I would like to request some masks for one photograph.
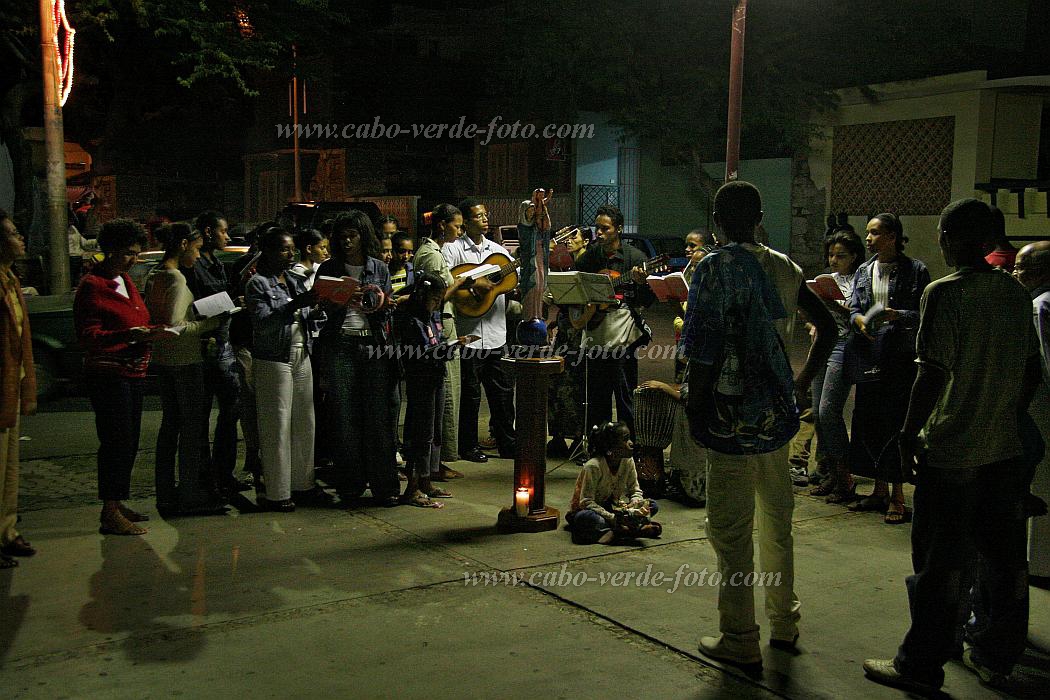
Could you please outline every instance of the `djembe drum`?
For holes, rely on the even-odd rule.
[[[633,393],[635,413],[635,441],[636,463],[640,487],[648,497],[662,497],[665,486],[664,459],[664,449],[668,447],[672,440],[675,415],[678,408],[678,402],[663,390],[636,388]]]

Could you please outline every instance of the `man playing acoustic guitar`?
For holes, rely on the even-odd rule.
[[[610,274],[621,302],[604,311],[593,304],[586,306],[580,316],[571,317],[574,328],[585,328],[582,345],[586,353],[587,383],[587,426],[604,424],[612,419],[611,401],[615,399],[617,418],[626,423],[634,438],[634,421],[632,392],[638,381],[638,363],[635,350],[651,341],[648,328],[637,309],[650,307],[656,297],[645,281],[645,257],[641,251],[620,239],[624,218],[620,210],[611,204],[597,208],[595,220],[597,238],[577,262],[577,269],[585,272]],[[604,314],[597,324],[591,322]]]
[[[461,459],[484,463],[488,459],[479,446],[478,423],[482,384],[485,390],[491,413],[491,427],[501,458],[514,458],[516,448],[514,421],[514,385],[501,363],[507,343],[506,296],[500,293],[486,312],[478,317],[467,315],[456,309],[457,330],[464,335],[478,335],[480,339],[466,346],[461,355],[461,393],[459,423],[459,447]],[[465,232],[459,239],[444,246],[441,251],[451,269],[464,264],[481,264],[493,254],[501,254],[511,261],[514,257],[503,247],[486,237],[488,226],[488,213],[485,205],[474,199],[467,199],[458,204],[464,218]],[[472,294],[483,296],[499,284],[488,277],[479,277],[470,288]]]

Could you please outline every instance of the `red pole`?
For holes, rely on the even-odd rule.
[[[726,169],[725,180],[729,181],[738,179],[740,140],[741,106],[743,75],[744,43],[748,0],[739,0],[734,11],[732,25],[727,133]]]

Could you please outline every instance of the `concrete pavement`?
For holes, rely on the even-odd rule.
[[[900,697],[900,693],[863,680],[863,658],[892,655],[909,622],[903,580],[909,571],[909,526],[889,527],[873,514],[853,514],[802,495],[796,500],[797,589],[804,605],[799,654],[764,648],[764,671],[754,676],[707,661],[696,652],[698,636],[717,631],[716,588],[683,578],[672,593],[675,572],[715,571],[715,556],[703,533],[704,510],[663,502],[664,537],[634,546],[573,546],[566,531],[502,536],[495,531],[496,513],[511,500],[511,462],[495,459],[486,465],[460,465],[468,477],[448,484],[454,494],[443,510],[362,508],[350,512],[302,509],[292,514],[255,513],[162,522],[155,514],[145,538],[98,536],[95,505],[51,506],[25,511],[21,527],[41,551],[12,572],[0,572],[0,657],[5,695],[19,697],[215,697],[232,693],[266,697],[398,697],[623,695],[661,697]],[[1050,659],[1030,651],[1010,695],[990,691],[958,664],[948,664],[945,690],[955,697],[1043,697],[1050,684]],[[552,471],[548,484],[551,505],[565,507],[578,469],[567,464]],[[1032,628],[1050,630],[1050,593],[1032,588]],[[477,571],[521,577],[521,582],[470,585]],[[667,576],[660,586],[637,584],[646,572]],[[635,574],[627,585],[613,585],[618,572]],[[131,504],[154,513],[149,498]]]
[[[147,398],[131,505],[154,515],[144,538],[105,538],[97,534],[93,419],[85,399],[71,398],[51,404],[24,424],[21,528],[41,552],[15,570],[0,572],[0,685],[4,698],[301,697],[426,697],[899,698],[905,694],[865,681],[860,667],[865,657],[892,657],[909,623],[904,577],[910,572],[910,526],[885,526],[878,514],[855,514],[799,494],[795,515],[796,587],[803,604],[798,655],[764,648],[764,671],[752,676],[707,660],[696,652],[699,636],[717,632],[716,589],[687,575],[715,571],[715,556],[703,533],[705,511],[662,501],[663,537],[633,546],[573,546],[566,531],[501,536],[495,529],[497,512],[511,502],[511,462],[456,463],[468,477],[446,484],[454,494],[442,510],[361,508],[350,512],[302,509],[292,514],[246,513],[210,518],[159,520],[152,503],[152,451],[160,416],[155,398]],[[956,662],[948,664],[945,689],[952,697],[1050,697],[1050,657],[1029,650],[1008,694],[988,690]],[[578,468],[549,462],[548,503],[565,510]],[[1031,635],[1050,642],[1050,592],[1031,588]],[[642,360],[640,376],[670,380],[671,360]],[[670,334],[670,304],[646,313],[658,334]],[[505,582],[471,585],[476,573],[494,574]],[[667,579],[651,586],[656,573]]]

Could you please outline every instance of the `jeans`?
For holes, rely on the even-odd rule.
[[[369,356],[370,338],[345,337],[328,339],[323,354],[326,375],[325,379],[335,435],[334,440],[335,486],[342,496],[357,497],[369,486],[375,498],[385,498],[398,495],[400,490],[396,470],[396,450],[393,439],[393,425],[397,420],[394,413],[394,393],[397,379],[394,361]]]
[[[96,372],[85,375],[85,381],[95,417],[96,430],[100,444],[97,453],[98,491],[99,498],[104,501],[125,500],[130,497],[130,482],[139,442],[142,409],[143,379],[124,377],[114,374]]]
[[[426,479],[440,471],[443,411],[445,399],[444,394],[444,372],[411,371],[406,369],[405,383],[406,391],[406,401],[405,436],[407,471],[420,479]]]
[[[292,497],[292,491],[304,491],[314,487],[314,429],[313,378],[310,358],[302,346],[292,346],[288,363],[254,359],[255,388],[258,407],[259,432],[262,440],[260,449],[266,486],[266,496],[269,501],[283,501]]]
[[[612,420],[612,403],[615,402],[617,419],[628,425],[633,441],[634,437],[633,390],[637,385],[637,360],[634,356],[626,357],[601,356],[600,348],[591,348],[586,359],[586,386],[587,412],[584,433],[587,434],[592,426],[600,425]]]
[[[943,666],[957,649],[958,609],[972,589],[978,615],[965,629],[965,637],[973,644],[977,661],[995,671],[1008,674],[1024,648],[1028,627],[1028,600],[1025,524],[1022,511],[1024,470],[1021,460],[1012,459],[972,469],[939,469],[926,466],[920,469],[914,499],[915,509],[912,533],[912,556],[915,573],[906,579],[912,623],[899,649],[894,663],[901,673],[938,687],[943,683]]]
[[[516,449],[516,438],[514,424],[514,384],[501,362],[503,350],[479,350],[467,349],[460,361],[460,376],[461,396],[459,410],[459,448],[461,452],[475,450],[478,446],[478,419],[481,397],[481,388],[484,387],[491,413],[491,426],[501,456],[513,456]]]
[[[812,397],[817,438],[817,461],[829,458],[834,459],[846,459],[849,448],[849,438],[844,417],[844,409],[852,386],[846,378],[843,363],[828,362],[825,373],[818,372],[812,383]]]
[[[566,521],[572,533],[574,542],[578,544],[596,544],[603,534],[611,529],[605,518],[595,511],[588,509],[566,513]],[[654,500],[648,499],[650,518],[659,512],[659,504]]]
[[[445,461],[458,461],[460,451],[458,430],[460,406],[460,362],[459,357],[446,361],[444,411],[442,426],[442,449],[441,458]],[[442,340],[447,342],[457,336],[454,317],[442,317]]]
[[[215,424],[214,439],[211,448],[211,465],[213,478],[219,486],[233,479],[237,460],[237,425],[240,413],[241,378],[235,366],[237,362],[229,345],[217,358],[205,360],[204,365],[205,388],[203,426],[205,445],[208,445],[210,415],[213,398],[218,403],[218,413]]]
[[[755,623],[754,585],[728,585],[730,581],[750,580],[747,575],[754,571],[754,553],[753,530],[756,519],[756,506],[761,573],[780,574],[776,585],[764,586],[765,606],[773,638],[791,640],[798,632],[800,603],[794,591],[792,516],[794,499],[788,467],[788,445],[773,452],[751,455],[729,455],[708,449],[707,533],[717,555],[720,574],[725,585],[719,587],[718,605],[721,631],[728,643],[739,648],[758,648],[759,626]]]
[[[191,508],[201,505],[208,500],[208,490],[201,482],[205,472],[206,442],[200,431],[201,422],[206,421],[204,369],[202,363],[181,366],[157,366],[162,410],[162,419],[156,442],[155,469],[155,494],[158,508]]]

